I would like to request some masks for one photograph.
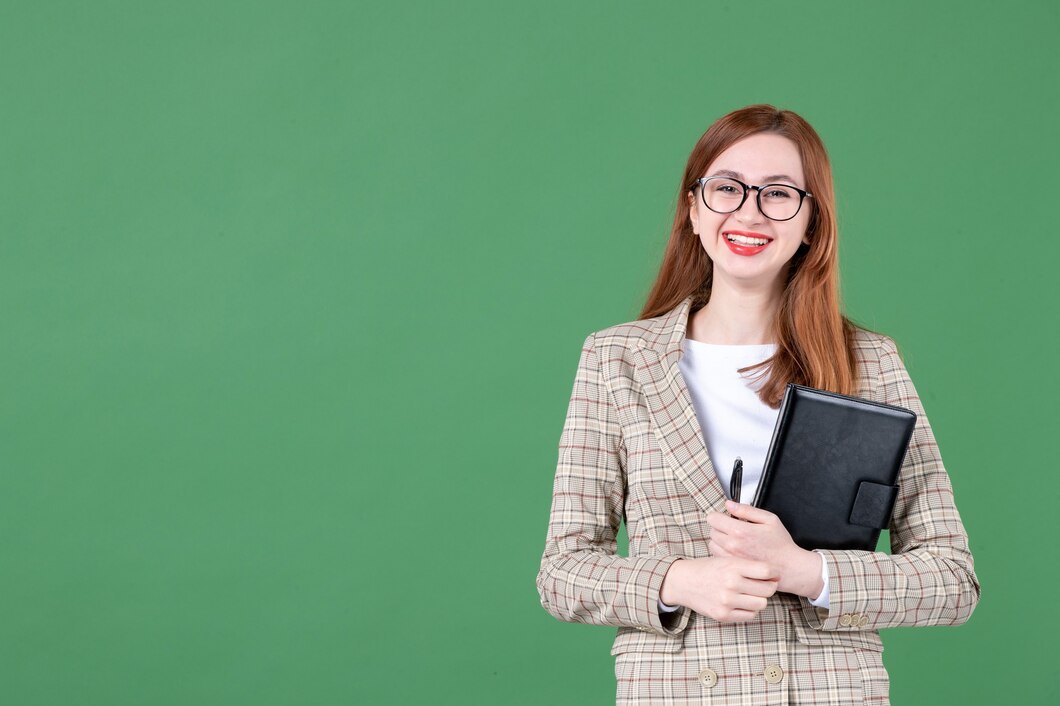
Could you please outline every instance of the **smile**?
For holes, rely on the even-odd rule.
[[[730,250],[736,254],[744,256],[749,256],[757,254],[766,248],[772,239],[761,234],[738,231],[727,231],[722,234]]]

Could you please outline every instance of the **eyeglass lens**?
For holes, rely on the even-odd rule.
[[[800,208],[802,199],[798,191],[781,184],[772,184],[761,187],[759,202],[763,215],[775,220],[787,220],[795,216]],[[708,208],[720,213],[728,213],[736,211],[743,202],[745,189],[738,181],[722,178],[710,178],[703,183],[703,199]],[[753,194],[747,198],[754,198]]]

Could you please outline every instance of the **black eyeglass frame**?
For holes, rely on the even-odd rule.
[[[793,219],[800,212],[802,204],[807,197],[814,198],[811,193],[789,184],[772,183],[759,186],[747,184],[737,179],[726,176],[714,176],[710,177],[699,177],[690,189],[694,191],[697,185],[701,188],[701,200],[708,209],[716,213],[723,214],[733,213],[740,210],[746,201],[751,189],[756,190],[756,206],[762,215],[771,220],[781,222]],[[762,190],[772,186],[778,186],[794,190],[800,195],[799,204],[795,212],[790,217],[782,219],[774,218],[765,213],[761,204],[761,196]],[[738,205],[730,211],[719,211],[709,206],[706,201],[704,187],[706,182],[714,179],[722,179],[739,184],[743,189],[743,197]]]

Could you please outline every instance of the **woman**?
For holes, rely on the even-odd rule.
[[[831,168],[822,142],[811,126],[795,113],[757,104],[726,115],[709,128],[692,150],[682,179],[672,233],[659,274],[639,320],[590,334],[584,343],[561,440],[548,535],[537,584],[543,607],[560,620],[618,626],[615,646],[618,703],[815,703],[888,703],[889,683],[877,629],[903,625],[961,624],[979,601],[979,585],[949,480],[920,401],[891,339],[854,326],[839,310],[837,235]],[[743,459],[743,498],[753,498],[785,385],[792,382],[905,407],[919,415],[899,480],[900,490],[890,525],[891,553],[800,549],[773,513],[726,499],[735,455]],[[629,557],[616,555],[616,533],[624,519],[629,537]]]

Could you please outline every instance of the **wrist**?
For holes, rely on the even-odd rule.
[[[678,559],[671,564],[667,572],[664,576],[663,582],[660,587],[659,598],[665,605],[674,606],[682,605],[681,595],[682,596],[681,588],[684,572],[683,559]]]
[[[822,558],[817,552],[800,549],[791,565],[786,588],[781,590],[813,600],[817,599],[823,590],[824,586],[821,576],[822,568]]]

